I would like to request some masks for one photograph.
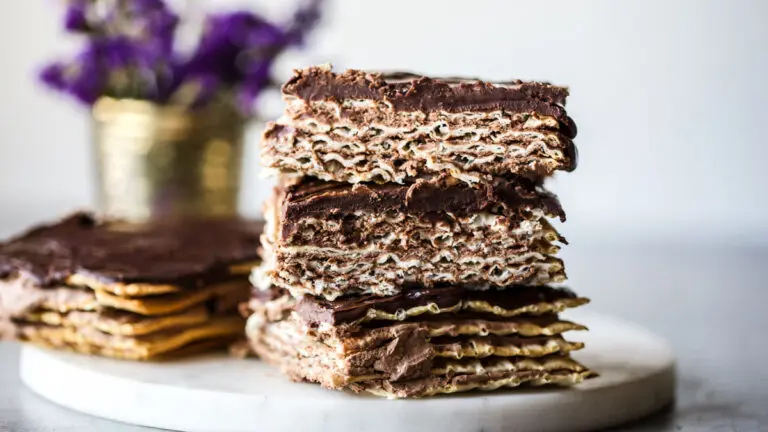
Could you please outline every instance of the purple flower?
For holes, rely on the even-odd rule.
[[[134,55],[132,48],[127,40],[119,37],[92,40],[83,52],[78,55],[74,63],[70,65],[71,79],[68,90],[75,97],[84,102],[90,104],[96,101],[100,96],[112,93],[109,89],[109,78],[116,70],[124,70],[131,62]]]
[[[73,80],[67,91],[85,104],[91,105],[100,97],[106,94],[104,91],[105,85],[105,78],[97,73],[92,64],[83,65],[74,81]]]
[[[150,66],[155,59],[154,55],[145,52],[131,40],[125,37],[120,36],[112,38],[106,38],[93,41],[88,50],[81,58],[84,61],[96,63],[107,72],[130,66],[138,67],[143,66]]]
[[[76,63],[69,67],[72,71],[68,86],[66,91],[81,101],[87,104],[92,104],[101,96],[105,94],[106,82],[107,78],[101,69],[99,61],[94,52],[86,51],[81,55]]]
[[[41,71],[40,76],[41,81],[52,88],[69,94],[73,96],[77,99],[87,104],[92,104],[100,96],[105,93],[105,82],[104,73],[98,69],[99,64],[93,51],[87,50],[80,54],[76,60],[69,64],[61,63],[53,63],[47,66]]]
[[[123,92],[131,92],[128,96],[160,101],[161,102],[170,94],[173,81],[171,60],[153,44],[141,44],[122,36],[112,38],[106,38],[92,45],[92,50],[103,74],[109,76],[112,83],[111,88],[119,95]],[[128,83],[122,82],[128,79]]]
[[[179,17],[160,0],[131,0],[126,3],[126,12],[133,23],[136,38],[163,55],[169,55],[172,53],[175,31],[179,22]]]
[[[166,11],[168,10],[167,6],[163,0],[129,0],[125,2],[126,8],[132,12],[140,14],[159,10]]]
[[[309,0],[305,6],[298,9],[294,14],[292,22],[289,25],[287,33],[288,37],[287,43],[291,45],[303,45],[306,36],[317,24],[321,16],[320,10],[325,0]]]
[[[57,90],[65,92],[88,104],[93,103],[100,96],[107,96],[146,99],[161,103],[181,103],[195,108],[217,99],[227,98],[244,112],[250,112],[257,96],[271,84],[271,74],[276,57],[288,48],[303,43],[307,33],[319,21],[321,0],[308,0],[294,15],[290,23],[280,26],[250,12],[239,12],[213,15],[207,18],[205,29],[196,48],[190,56],[184,57],[174,51],[174,39],[180,18],[161,0],[116,0],[100,3],[104,8],[96,8],[97,0],[69,0],[64,23],[68,31],[86,34],[86,48],[70,62],[51,64],[41,71],[40,78],[43,83]]]
[[[257,49],[272,51],[272,47],[277,45],[284,39],[284,32],[273,24],[251,13],[245,12],[239,12],[230,14],[216,15],[209,17],[206,27],[197,49],[188,62],[186,68],[186,73],[192,76],[203,74],[214,74],[220,77],[224,83],[234,84],[242,80],[245,75],[249,59],[245,58],[247,52]]]
[[[190,77],[202,73],[214,73],[226,83],[237,85],[236,103],[244,112],[250,112],[256,98],[269,84],[272,66],[276,57],[289,46],[302,43],[305,35],[317,23],[319,16],[319,10],[322,0],[312,0],[297,12],[285,30],[249,12],[241,12],[211,16],[197,50],[190,60],[185,71]]]
[[[91,30],[91,26],[89,24],[87,16],[88,12],[88,2],[84,0],[74,0],[76,1],[71,1],[66,10],[64,23],[65,29],[71,32],[87,32]]]
[[[67,84],[65,74],[65,66],[60,63],[52,63],[42,69],[39,75],[41,81],[50,87],[60,91],[67,89]]]
[[[126,37],[119,36],[92,40],[70,65],[54,64],[44,69],[40,79],[53,88],[67,92],[83,102],[90,104],[103,95],[150,98],[156,98],[158,93],[157,75],[153,69],[158,59],[155,54],[134,43]]]

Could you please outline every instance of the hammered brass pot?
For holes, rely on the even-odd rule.
[[[93,107],[94,139],[98,176],[98,204],[101,211],[107,215],[134,221],[163,217],[222,217],[237,215],[246,120],[233,109],[226,106],[212,106],[192,111],[183,107],[158,105],[145,101],[102,98]]]

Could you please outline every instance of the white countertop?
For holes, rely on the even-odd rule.
[[[676,431],[745,431],[768,430],[768,374],[762,358],[768,353],[765,331],[768,327],[768,315],[765,310],[768,301],[768,248],[739,246],[703,245],[693,246],[668,245],[660,246],[607,247],[591,248],[568,246],[563,253],[570,276],[569,286],[593,299],[591,309],[632,320],[667,338],[678,355],[678,380],[677,403],[670,410],[621,430]],[[147,429],[114,423],[66,410],[41,399],[22,386],[17,376],[17,349],[12,343],[0,343],[0,431],[130,431]],[[254,427],[258,428],[258,419],[254,419]]]

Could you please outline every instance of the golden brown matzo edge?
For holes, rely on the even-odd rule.
[[[552,302],[542,302],[513,309],[507,309],[490,303],[486,301],[468,300],[463,300],[454,305],[442,308],[435,303],[417,306],[406,309],[401,309],[393,313],[374,308],[369,309],[364,316],[352,322],[333,325],[325,323],[320,324],[322,331],[322,327],[354,326],[374,321],[404,321],[422,315],[456,314],[465,311],[470,312],[491,314],[501,318],[510,318],[522,315],[539,315],[562,312],[567,309],[579,307],[589,303],[591,299],[584,297],[557,300]],[[292,296],[286,294],[268,301],[261,301],[256,298],[251,298],[247,304],[250,309],[255,312],[260,312],[270,311],[283,312],[295,307],[296,303]],[[271,321],[284,319],[284,313],[271,313],[266,316]]]
[[[570,351],[583,348],[583,344],[576,342],[564,342],[561,337],[563,332],[574,330],[586,330],[584,326],[566,321],[559,320],[549,325],[541,326],[531,322],[526,322],[523,317],[510,318],[515,322],[488,321],[479,319],[432,321],[397,322],[388,326],[373,328],[360,328],[353,332],[342,331],[330,333],[308,328],[295,314],[282,321],[268,321],[260,314],[253,314],[247,319],[246,332],[253,339],[260,334],[273,333],[286,340],[303,340],[309,338],[333,347],[339,354],[348,355],[380,347],[406,333],[420,334],[426,342],[432,338],[444,336],[460,338],[464,337],[464,341],[454,341],[434,347],[440,355],[464,356],[474,352],[479,354],[492,351],[498,347],[499,352],[510,352],[510,355],[545,355],[561,349]],[[510,344],[486,343],[489,335],[500,337],[517,336],[523,341],[533,338],[548,338],[549,342],[542,345],[531,339],[529,344],[520,345]]]
[[[211,317],[205,306],[199,305],[183,311],[169,315],[153,316],[148,317],[136,315],[129,312],[123,312],[127,315],[131,315],[132,321],[125,321],[121,322],[120,317],[122,311],[114,311],[118,316],[106,316],[100,312],[80,311],[73,311],[66,313],[61,313],[53,311],[38,311],[21,316],[20,321],[73,328],[92,326],[101,331],[110,334],[120,336],[141,336],[176,327],[190,326],[204,323]]]
[[[572,385],[596,374],[574,360],[566,356],[553,356],[536,359],[510,359],[506,368],[496,359],[474,360],[469,362],[458,360],[446,360],[431,369],[436,376],[421,379],[435,382],[432,388],[419,394],[407,394],[400,388],[403,384],[386,382],[394,387],[387,387],[381,376],[374,375],[364,376],[347,376],[329,368],[324,370],[318,367],[321,363],[308,359],[302,363],[302,359],[291,353],[281,353],[268,346],[258,344],[251,346],[259,358],[280,369],[283,374],[293,381],[306,381],[318,383],[323,387],[335,390],[350,389],[357,392],[364,391],[375,395],[389,398],[420,397],[474,390],[490,391],[502,387],[514,387],[526,383],[537,385],[551,384]],[[470,385],[455,385],[450,380],[460,374],[467,375],[474,370],[474,375],[507,374],[506,379],[489,380],[486,384]],[[518,366],[524,366],[523,370],[513,370],[515,360]],[[483,366],[484,362],[493,366]],[[522,379],[522,375],[527,375],[527,379]]]
[[[566,354],[584,348],[584,344],[580,342],[572,342],[557,338],[549,338],[543,343],[498,344],[482,340],[482,337],[478,338],[470,338],[466,340],[450,344],[433,345],[435,352],[435,357],[445,357],[458,359],[467,358],[482,358],[494,356],[499,357],[540,357],[552,354]]]
[[[224,318],[215,318],[204,324],[194,327],[163,332],[141,337],[124,337],[93,333],[99,330],[93,329],[54,327],[22,324],[18,324],[18,332],[21,340],[36,343],[40,343],[55,347],[62,346],[74,346],[78,352],[92,351],[122,353],[125,358],[145,360],[179,349],[185,346],[201,340],[214,339],[226,339],[228,342],[242,334],[242,319],[238,317],[228,317]]]
[[[524,371],[512,373],[497,377],[475,382],[463,379],[466,375],[462,375],[451,377],[438,377],[419,380],[421,385],[414,390],[407,388],[414,383],[392,383],[385,381],[357,383],[350,386],[352,390],[359,393],[364,392],[389,399],[430,397],[445,394],[452,394],[473,391],[493,391],[505,388],[517,388],[523,386],[543,386],[547,385],[566,386],[572,386],[580,383],[594,375],[591,371],[575,372],[566,371],[558,372]]]
[[[545,336],[554,337],[569,331],[579,331],[586,330],[585,326],[567,321],[559,320],[551,324],[543,326],[530,322],[523,321],[511,322],[490,321],[478,319],[455,320],[396,323],[389,326],[373,329],[360,329],[355,332],[353,337],[345,332],[326,334],[318,332],[321,338],[327,339],[332,343],[342,346],[344,351],[357,351],[367,349],[378,344],[384,335],[396,333],[399,329],[412,328],[424,329],[426,337],[432,338],[444,336],[454,337],[467,336],[504,336],[541,337]]]
[[[107,347],[85,344],[72,344],[62,343],[58,345],[54,345],[49,342],[44,340],[28,341],[28,343],[39,347],[56,351],[67,351],[81,354],[115,358],[117,359],[131,361],[153,361],[157,362],[166,361],[171,361],[183,357],[217,350],[222,349],[236,339],[235,337],[197,341],[173,351],[160,354],[154,357],[146,358],[138,357],[135,352],[118,350]]]
[[[176,285],[170,284],[136,283],[108,282],[104,282],[93,276],[82,273],[75,273],[67,278],[67,284],[73,286],[82,286],[87,287],[96,291],[104,291],[120,297],[136,297],[151,296],[185,291],[186,289]],[[261,260],[254,260],[254,261],[232,264],[227,268],[230,275],[237,276],[241,275],[246,276],[250,273],[251,269],[259,264]]]
[[[120,297],[105,291],[95,290],[97,300],[100,306],[110,307],[143,315],[164,315],[181,311],[219,296],[234,295],[245,300],[250,293],[250,284],[245,280],[231,281],[207,286],[190,293],[177,293],[164,296],[152,296],[133,298]]]
[[[371,349],[346,354],[336,346],[319,341],[310,335],[290,334],[290,329],[279,329],[273,324],[259,332],[248,334],[251,350],[258,356],[278,366],[293,377],[319,382],[326,387],[338,388],[356,380],[365,380],[387,378],[390,372],[383,370],[374,372],[376,367],[372,361],[390,354],[389,348],[395,346],[393,341],[386,341],[381,345]],[[582,343],[559,342],[551,343],[523,345],[519,348],[505,346],[486,348],[476,357],[460,356],[453,352],[441,352],[440,348],[424,341],[418,352],[430,356],[423,359],[425,364],[442,364],[459,361],[487,361],[494,362],[524,358],[536,360],[557,355],[562,357],[572,350],[583,347]],[[500,358],[500,354],[507,354],[515,357]],[[532,357],[519,357],[527,353]],[[560,353],[560,345],[565,345]],[[493,351],[495,356],[488,355]],[[468,340],[467,345],[473,345]]]
[[[79,287],[65,287],[44,288],[30,284],[30,282],[16,278],[0,280],[0,307],[3,307],[3,296],[11,296],[9,301],[16,302],[15,295],[25,302],[20,306],[13,306],[16,310],[0,310],[0,314],[16,317],[30,311],[45,310],[63,313],[77,310],[84,311],[98,311],[103,306],[145,315],[161,315],[179,312],[217,297],[234,305],[247,299],[250,293],[250,285],[246,278],[211,285],[192,291],[132,298],[117,296],[109,292]],[[21,290],[13,289],[21,284],[26,284]]]

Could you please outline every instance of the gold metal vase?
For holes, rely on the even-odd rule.
[[[102,98],[93,107],[94,139],[98,176],[98,204],[101,211],[107,215],[134,221],[162,217],[218,217],[236,215],[238,208],[245,127],[246,120],[230,107],[214,106],[193,110],[175,106],[161,106],[145,101]]]

